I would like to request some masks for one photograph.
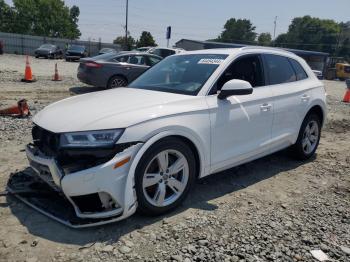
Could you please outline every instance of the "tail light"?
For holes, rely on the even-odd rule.
[[[100,68],[104,65],[94,62],[89,62],[85,63],[85,66],[88,67],[96,68]]]

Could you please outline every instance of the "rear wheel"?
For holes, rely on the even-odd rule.
[[[296,142],[291,148],[293,156],[300,160],[306,160],[313,156],[318,146],[320,138],[321,132],[321,125],[320,118],[315,114],[310,114],[306,116],[303,122]]]
[[[150,215],[158,215],[166,212],[178,206],[184,199],[188,193],[194,182],[196,171],[195,159],[191,150],[188,145],[181,140],[174,138],[170,138],[161,141],[155,144],[148,149],[141,159],[137,167],[135,175],[135,186],[138,202],[138,207],[140,212]]]
[[[118,76],[113,76],[109,81],[107,87],[109,89],[114,88],[123,87],[127,86],[128,82],[127,81],[124,77]]]

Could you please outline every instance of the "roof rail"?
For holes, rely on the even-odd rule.
[[[295,54],[291,52],[287,50],[286,50],[283,48],[274,47],[258,46],[244,46],[246,47],[242,47],[241,50],[254,49],[258,49],[273,50],[281,51],[292,54]]]

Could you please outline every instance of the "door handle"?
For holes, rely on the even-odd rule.
[[[310,100],[310,96],[306,94],[304,94],[304,96],[303,94],[301,98],[302,102],[308,102]]]
[[[265,103],[260,106],[261,111],[265,112],[270,111],[270,110],[272,107],[272,105],[267,103]]]

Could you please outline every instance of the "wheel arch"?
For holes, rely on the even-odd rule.
[[[184,141],[189,144],[191,150],[193,150],[194,154],[197,154],[198,160],[196,164],[198,167],[197,173],[197,177],[202,177],[205,172],[205,161],[202,148],[199,141],[193,136],[185,132],[177,131],[178,132],[172,131],[164,131],[157,134],[148,139],[141,147],[136,154],[131,164],[128,174],[126,183],[126,187],[124,201],[126,207],[132,205],[136,198],[135,188],[134,190],[135,182],[134,177],[137,166],[140,160],[143,155],[153,144],[169,137],[176,137]],[[125,209],[124,212],[128,212]]]
[[[320,105],[313,105],[308,111],[305,117],[306,117],[311,114],[313,113],[317,115],[320,119],[321,123],[321,126],[323,126],[325,119],[325,113],[323,109]]]

